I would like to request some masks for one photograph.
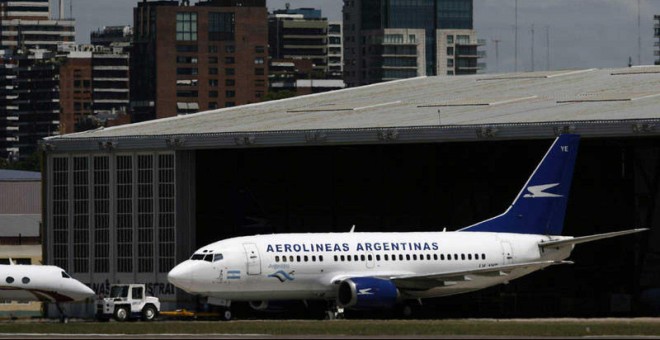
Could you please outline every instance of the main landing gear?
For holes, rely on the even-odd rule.
[[[335,301],[331,302],[330,302],[325,314],[325,320],[329,320],[344,319],[345,317],[344,312],[344,308],[338,306]]]
[[[60,323],[66,324],[69,320],[68,316],[64,311],[58,302],[55,303],[55,304],[60,314],[59,321],[60,319]]]

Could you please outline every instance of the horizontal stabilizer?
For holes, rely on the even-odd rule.
[[[539,242],[539,246],[543,248],[554,247],[560,247],[568,245],[573,245],[602,239],[620,236],[635,233],[646,231],[649,229],[647,228],[640,228],[636,229],[614,232],[593,235],[560,240],[543,242]]]

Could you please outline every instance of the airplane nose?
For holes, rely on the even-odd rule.
[[[168,274],[168,281],[178,288],[182,289],[188,292],[192,292],[193,275],[193,271],[190,265],[186,262],[185,262],[178,265],[171,270]]]
[[[81,282],[77,282],[74,286],[69,288],[66,294],[74,301],[81,301],[95,296],[96,294],[91,288]]]

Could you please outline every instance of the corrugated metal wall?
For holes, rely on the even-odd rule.
[[[41,214],[41,181],[4,181],[0,183],[0,214]]]

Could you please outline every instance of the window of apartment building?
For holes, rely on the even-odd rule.
[[[336,37],[332,36],[328,38],[329,40],[329,44],[337,45],[341,44],[341,37]]]
[[[235,86],[235,79],[226,79],[225,81],[225,85],[228,86]]]
[[[196,68],[177,68],[177,75],[197,75],[198,73],[198,69]]]
[[[218,91],[214,91],[216,90],[213,91],[209,91],[208,96],[211,98],[217,98],[218,96]]]
[[[254,59],[254,63],[257,64],[264,64],[264,58],[262,57],[257,57]]]
[[[458,35],[456,39],[457,44],[469,44],[470,42],[470,36],[468,35]]]
[[[209,15],[209,40],[214,41],[234,41],[235,21],[234,13],[210,12]]]
[[[225,102],[225,107],[232,107],[236,105],[236,103],[234,102]]]
[[[235,62],[235,58],[233,57],[225,57],[225,63],[228,64],[234,64]]]
[[[263,46],[255,46],[255,53],[265,53],[265,47]]]
[[[452,47],[447,47],[447,55],[449,56],[453,56],[454,54],[454,48]]]
[[[416,35],[409,35],[408,40],[409,38],[409,43],[416,43]]]
[[[177,56],[176,60],[178,64],[179,63],[188,63],[195,64],[198,62],[198,58],[197,57],[183,56]]]
[[[198,52],[198,48],[197,45],[188,45],[178,44],[176,47],[176,51],[179,52],[191,52],[195,53]]]
[[[263,91],[256,91],[255,93],[255,97],[258,98],[259,98],[263,97],[264,93]]]
[[[229,44],[227,45],[225,45],[225,52],[228,53],[234,53],[235,51],[235,45]]]
[[[236,75],[235,74],[235,69],[231,68],[226,68],[225,71],[225,75],[230,76]]]
[[[231,98],[235,97],[235,91],[233,90],[227,90],[225,95],[227,98]]]
[[[403,43],[403,35],[401,34],[386,34],[385,36],[384,34],[383,42],[386,43]]]
[[[454,44],[454,36],[452,35],[447,35],[447,44]]]
[[[263,79],[255,79],[254,83],[255,85],[255,87],[265,87],[265,80]]]
[[[264,68],[255,68],[255,75],[264,75],[265,73]]]
[[[176,14],[176,41],[197,41],[197,13],[187,12],[182,12]]]
[[[209,102],[208,109],[213,110],[213,109],[217,109],[218,107],[218,103],[216,102]]]
[[[216,45],[209,45],[208,48],[208,52],[211,53],[218,53],[218,46]]]
[[[447,67],[454,67],[454,59],[447,59]]]
[[[214,67],[210,67],[212,68],[209,68],[209,75],[217,75],[218,73],[218,68]]]
[[[208,81],[209,83],[209,87],[218,87],[219,85],[219,83],[218,79],[209,79]]]
[[[211,64],[217,64],[219,59],[217,58],[219,57],[209,57],[208,61],[210,65]]]
[[[198,91],[194,90],[178,90],[177,93],[177,97],[198,97]]]

